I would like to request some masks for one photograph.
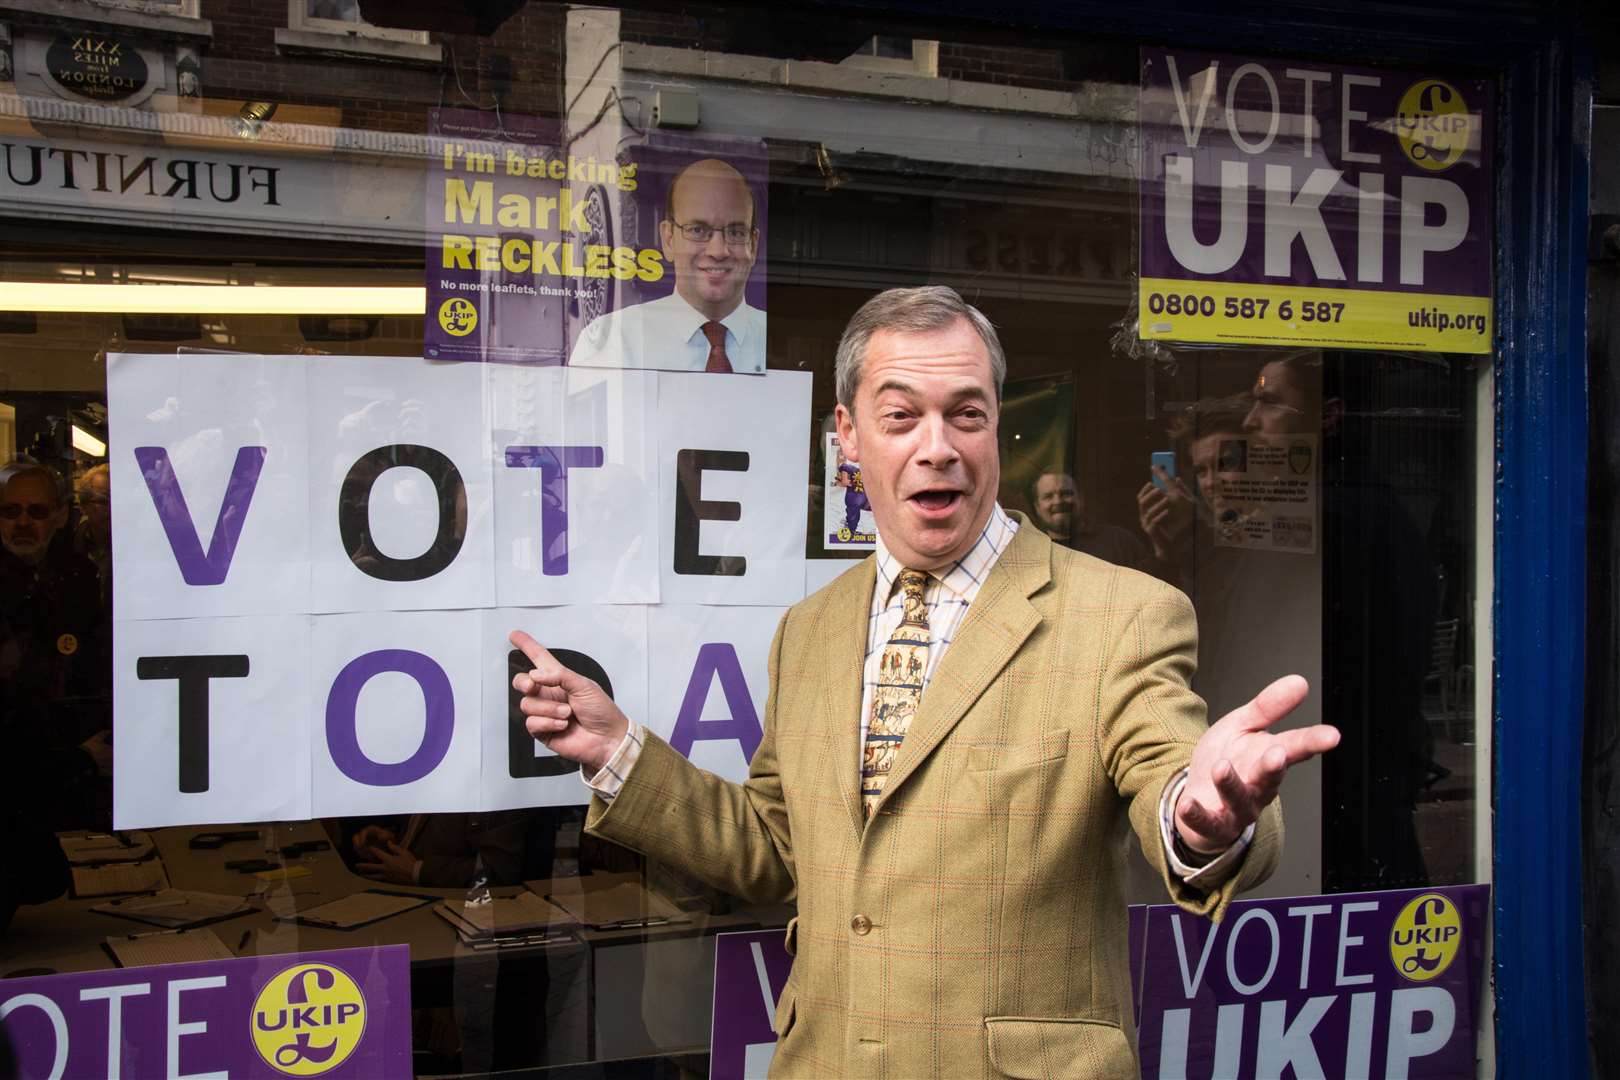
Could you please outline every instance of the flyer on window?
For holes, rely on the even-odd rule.
[[[824,472],[824,551],[858,551],[875,549],[877,536],[875,521],[859,465],[844,456],[837,433],[827,431],[823,448]]]
[[[1317,551],[1317,437],[1300,435],[1276,440],[1237,436],[1221,439],[1216,448],[1215,476],[1210,497],[1216,547],[1248,548],[1306,555]]]

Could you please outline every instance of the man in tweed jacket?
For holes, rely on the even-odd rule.
[[[1187,598],[1152,578],[1061,548],[995,503],[1000,473],[996,428],[1005,363],[992,326],[949,288],[886,291],[867,303],[846,328],[838,356],[839,436],[848,458],[861,464],[880,535],[880,551],[786,613],[773,642],[763,739],[743,786],[701,772],[520,631],[512,636],[536,666],[515,678],[530,731],[561,755],[579,761],[596,792],[586,825],[596,834],[686,868],[715,886],[751,899],[797,901],[786,939],[796,961],[779,1005],[773,1075],[893,1078],[933,1076],[1135,1077],[1122,881],[1128,824],[1181,907],[1218,918],[1236,892],[1263,880],[1276,862],[1283,829],[1273,798],[1288,766],[1336,744],[1332,728],[1267,731],[1305,696],[1304,680],[1291,675],[1212,727],[1191,683],[1197,631]],[[883,647],[902,618],[896,579],[904,569],[924,572],[929,644],[923,694],[878,793],[863,800],[862,756]]]

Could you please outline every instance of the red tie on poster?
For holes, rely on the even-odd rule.
[[[711,345],[705,369],[708,373],[732,373],[733,369],[724,347],[726,328],[722,323],[712,320],[703,324],[702,331]]]

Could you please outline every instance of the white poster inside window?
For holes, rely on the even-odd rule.
[[[1302,555],[1315,554],[1318,542],[1317,479],[1317,438],[1313,435],[1294,435],[1272,439],[1236,436],[1221,439],[1217,447],[1211,504],[1215,546],[1264,550]]]

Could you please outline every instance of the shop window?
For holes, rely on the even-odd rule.
[[[138,13],[194,18],[200,18],[200,0],[101,0],[93,6],[100,8],[111,8]]]
[[[362,17],[358,0],[289,0],[287,29],[276,31],[277,46],[286,51],[338,52],[410,61],[436,61],[440,55],[438,47],[430,44],[427,31],[380,26],[368,22]]]
[[[937,76],[939,68],[939,43],[935,41],[885,35],[874,35],[841,63],[846,66],[897,74]]]

